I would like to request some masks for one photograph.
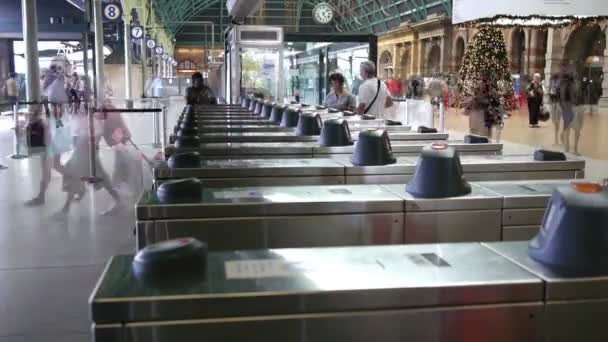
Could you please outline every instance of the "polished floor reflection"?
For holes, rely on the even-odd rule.
[[[555,144],[555,126],[552,120],[540,123],[540,128],[528,128],[528,114],[526,109],[522,109],[517,111],[512,112],[510,118],[505,121],[504,129],[502,130],[501,139],[513,143],[554,149],[564,151],[564,147],[558,134],[558,144]],[[601,160],[608,160],[608,120],[608,108],[600,108],[598,112],[592,113],[588,111],[585,113],[579,145],[579,151],[580,155],[591,158]],[[469,126],[468,117],[463,115],[461,110],[450,109],[446,114],[446,127],[451,130],[462,131],[467,131]],[[574,137],[574,133],[571,129],[570,133],[571,145],[573,145]],[[560,123],[559,134],[561,133],[563,123]]]

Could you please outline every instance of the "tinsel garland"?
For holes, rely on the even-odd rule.
[[[608,16],[579,17],[575,16],[555,16],[533,15],[526,16],[514,15],[497,15],[492,17],[479,19],[458,24],[455,26],[462,28],[473,28],[490,25],[505,28],[536,28],[540,29],[557,28],[561,28],[571,26],[584,26],[598,24],[608,20]],[[509,25],[497,24],[495,22],[501,19],[516,20],[530,21],[528,20],[553,21],[562,21],[559,23],[552,23],[550,22],[538,25],[527,25],[513,24]]]

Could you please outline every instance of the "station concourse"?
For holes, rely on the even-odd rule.
[[[261,340],[314,342],[321,341],[606,341],[608,262],[608,78],[608,6],[601,0],[582,3],[527,6],[523,0],[515,0],[479,9],[473,0],[1,0],[0,9],[0,218],[0,342],[132,342]]]

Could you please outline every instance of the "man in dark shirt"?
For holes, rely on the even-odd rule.
[[[208,86],[204,84],[203,76],[200,72],[196,72],[191,76],[192,82],[192,86],[186,89],[186,99],[187,105],[217,104],[216,100],[212,91]]]

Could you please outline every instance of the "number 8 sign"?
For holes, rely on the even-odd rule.
[[[118,4],[114,3],[105,3],[103,7],[103,14],[106,20],[111,21],[115,21],[121,18],[122,14],[122,10],[120,6]]]

